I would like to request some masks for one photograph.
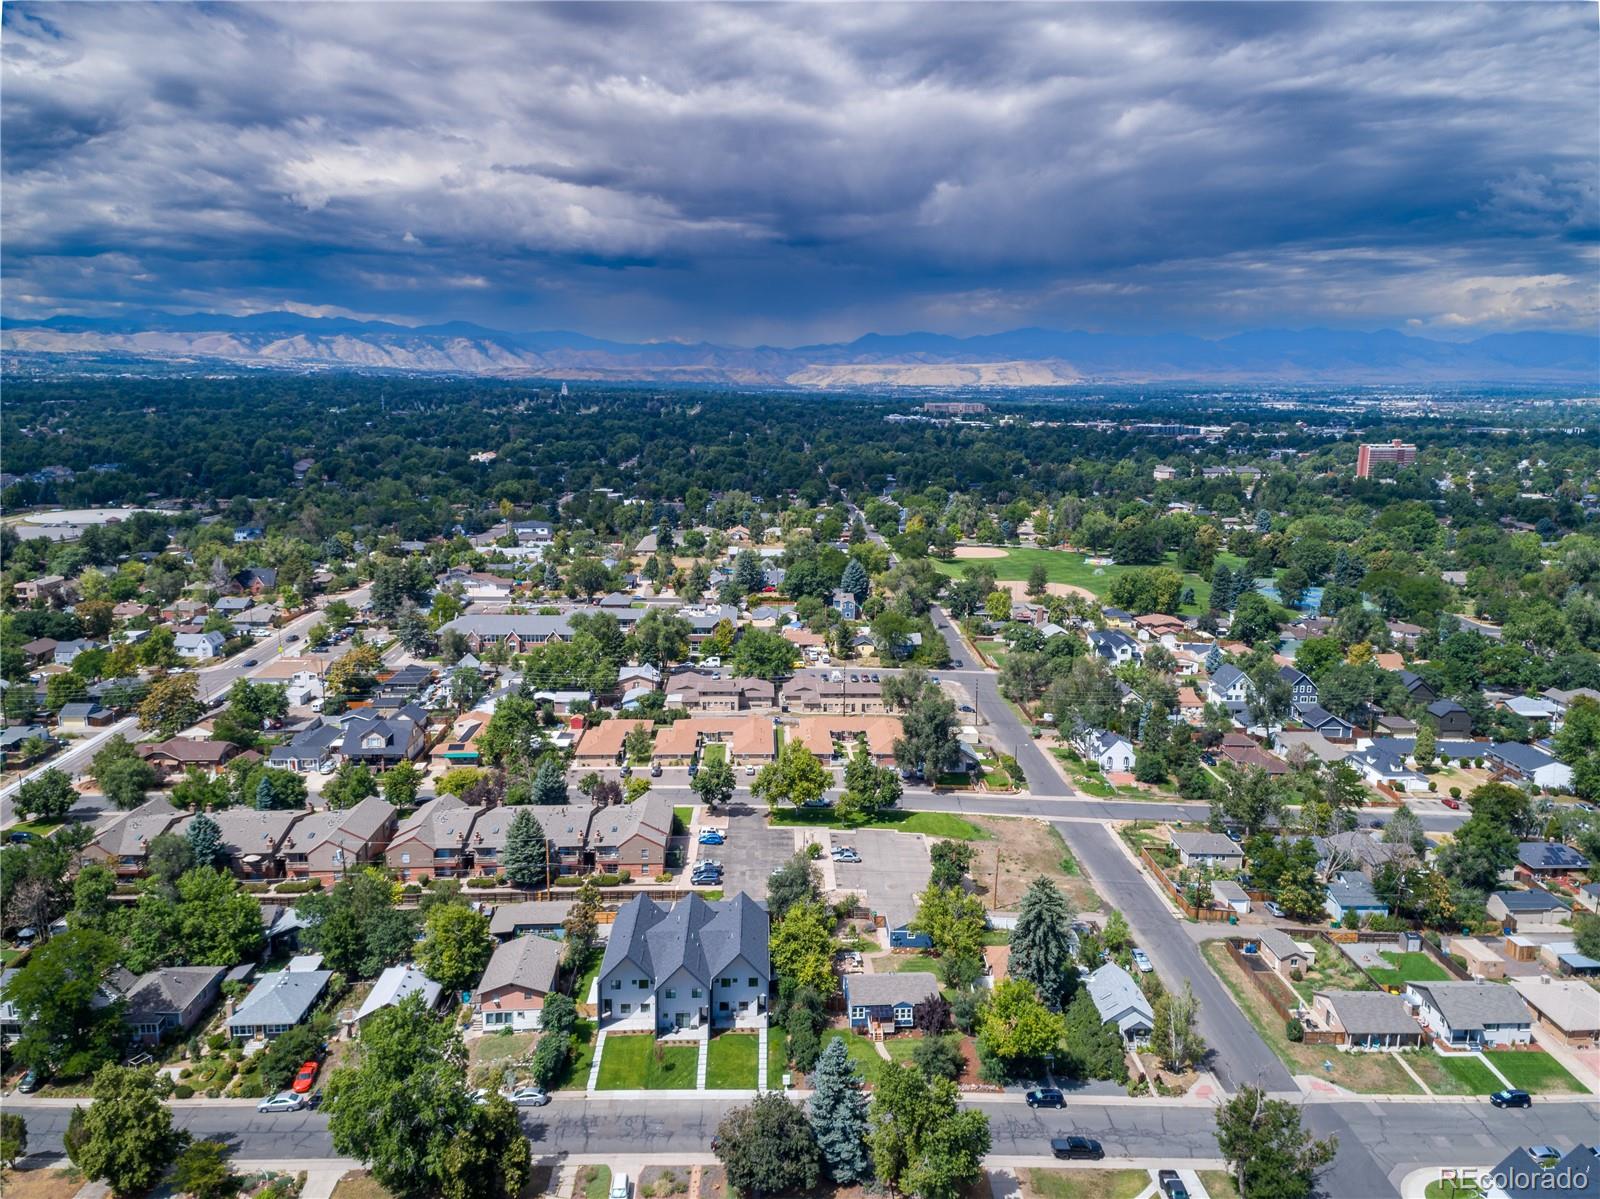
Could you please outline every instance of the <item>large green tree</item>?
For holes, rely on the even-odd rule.
[[[394,908],[394,888],[386,876],[378,869],[363,868],[342,879],[327,893],[306,895],[295,907],[306,924],[300,935],[303,945],[322,954],[328,967],[352,978],[373,978],[385,968],[406,958],[414,950],[416,925],[413,913]]]
[[[868,1106],[861,1079],[841,1037],[833,1036],[819,1058],[811,1074],[812,1094],[808,1106],[810,1125],[829,1177],[840,1186],[848,1186],[871,1176],[871,1161],[866,1142],[869,1129]]]
[[[729,1186],[741,1194],[758,1197],[800,1194],[815,1188],[822,1176],[822,1156],[804,1111],[780,1092],[769,1092],[728,1112],[717,1128],[719,1143],[715,1153],[723,1164]]]
[[[833,781],[831,775],[799,740],[789,738],[780,750],[776,760],[762,767],[751,787],[751,794],[771,805],[788,804],[798,807],[821,799]]]
[[[871,1106],[872,1131],[869,1138],[876,1175],[880,1183],[896,1191],[926,1199],[954,1199],[978,1178],[991,1143],[988,1117],[982,1111],[958,1109],[956,1085],[948,1079],[929,1080],[922,1072],[907,1064],[884,1066],[875,1082]]]
[[[732,766],[723,755],[709,760],[703,760],[690,784],[691,788],[709,808],[724,807],[732,800],[736,787],[736,779]]]
[[[493,953],[494,943],[486,916],[460,902],[437,906],[427,915],[424,938],[417,949],[417,960],[429,977],[451,991],[460,990],[475,981],[482,973]]]
[[[123,951],[114,939],[99,930],[72,928],[37,947],[4,987],[3,998],[14,1006],[23,1035],[10,1049],[16,1060],[46,1075],[74,1078],[87,1076],[117,1055],[126,1034],[121,1022],[122,1001],[103,1004],[103,990],[109,975],[120,959]]]
[[[531,811],[524,807],[517,810],[507,831],[503,869],[510,882],[522,887],[543,887],[548,884],[550,867],[547,841],[541,824]]]
[[[1040,875],[1029,887],[1020,904],[1017,921],[1010,938],[1009,976],[1031,983],[1048,1007],[1060,1011],[1066,1006],[1076,988],[1077,976],[1074,960],[1074,940],[1071,928],[1074,914],[1071,904],[1050,879]]]
[[[155,1071],[106,1064],[94,1076],[91,1105],[85,1109],[76,1134],[66,1140],[72,1163],[89,1179],[106,1182],[115,1196],[140,1194],[152,1187],[164,1174],[188,1138],[173,1127],[172,1111],[163,1102]]]
[[[55,768],[50,768],[24,783],[18,790],[16,804],[17,812],[24,817],[38,817],[46,819],[58,819],[66,815],[78,798],[67,773]]]
[[[1241,1199],[1308,1199],[1316,1193],[1316,1177],[1333,1159],[1337,1149],[1337,1138],[1315,1139],[1302,1127],[1300,1106],[1285,1100],[1269,1099],[1263,1089],[1248,1084],[1217,1108],[1215,1133],[1219,1149],[1230,1170]]]

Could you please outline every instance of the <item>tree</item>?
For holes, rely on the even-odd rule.
[[[476,1199],[486,1196],[496,1199],[510,1199],[521,1194],[531,1174],[531,1146],[521,1127],[517,1112],[503,1096],[494,1093],[485,1104],[472,1106],[464,1129],[448,1143],[439,1166],[441,1199]]]
[[[1126,1082],[1128,1076],[1126,1047],[1116,1024],[1103,1020],[1087,988],[1080,988],[1065,1012],[1065,1039],[1063,1061],[1067,1071],[1075,1078]]]
[[[369,767],[362,763],[346,759],[324,786],[322,794],[327,805],[334,810],[344,810],[354,807],[364,799],[378,794],[379,786]]]
[[[311,1059],[320,1057],[324,1041],[330,1030],[330,1021],[326,1015],[319,1015],[287,1029],[270,1042],[260,1060],[260,1072],[263,1084],[270,1093],[289,1087],[303,1063]]]
[[[800,903],[819,901],[821,896],[820,878],[812,861],[804,854],[795,854],[769,876],[768,883],[768,909],[773,920],[782,921],[790,908]]]
[[[809,900],[791,904],[772,930],[770,948],[772,971],[780,978],[796,985],[808,987],[825,996],[833,994],[838,981],[832,967],[835,944],[832,934],[833,920],[831,910],[820,902]]]
[[[883,809],[895,806],[904,792],[898,773],[890,768],[877,766],[873,761],[864,740],[858,741],[846,765],[844,773],[844,788],[837,805],[837,812],[841,819],[851,821],[867,818]]]
[[[686,660],[689,656],[691,628],[688,621],[661,608],[652,608],[636,623],[630,639],[639,662],[663,669],[669,664]]]
[[[194,866],[192,852],[186,838],[173,833],[163,833],[150,842],[146,854],[147,878],[160,888],[172,894],[176,893],[177,883],[180,877]]]
[[[1034,598],[1042,598],[1048,591],[1048,571],[1043,561],[1036,561],[1029,571],[1027,582],[1027,593]]]
[[[396,639],[407,652],[419,656],[429,653],[434,647],[434,635],[428,619],[420,612],[415,604],[408,600],[402,607],[395,619],[393,627]]]
[[[1425,721],[1418,725],[1412,756],[1419,770],[1427,771],[1432,768],[1437,752],[1437,744],[1435,727],[1432,721]]]
[[[1056,1050],[1066,1032],[1065,1018],[1044,1006],[1030,981],[1019,978],[1009,978],[995,986],[989,1002],[984,1006],[979,1019],[979,1035],[986,1052],[1006,1063],[1038,1061]]]
[[[764,571],[759,557],[752,549],[739,552],[734,561],[733,580],[742,594],[748,595],[760,589],[764,582]]]
[[[24,1117],[15,1113],[0,1113],[0,1162],[8,1166],[26,1155],[27,1148],[27,1127]]]
[[[87,696],[87,682],[75,671],[51,676],[46,680],[46,708],[53,713],[58,713],[62,707],[69,703],[84,701]]]
[[[1233,620],[1230,630],[1233,636],[1252,646],[1275,639],[1278,633],[1278,625],[1271,602],[1258,592],[1250,591],[1239,598],[1235,607]]]
[[[1600,959],[1600,915],[1585,913],[1575,913],[1572,924],[1573,937],[1577,951],[1584,956]]]
[[[911,703],[902,719],[902,736],[894,741],[894,750],[897,763],[903,767],[920,771],[925,779],[932,781],[955,765],[959,755],[955,703],[936,685],[929,683]]]
[[[198,721],[204,713],[204,706],[198,698],[198,680],[196,675],[187,672],[169,675],[154,682],[138,709],[140,727],[154,732],[162,738],[169,738]]]
[[[504,872],[511,882],[522,887],[545,887],[549,880],[548,844],[540,823],[527,808],[518,808],[507,831],[504,861]]]
[[[110,898],[115,894],[118,881],[114,871],[103,864],[92,863],[81,866],[73,884],[73,907],[68,919],[73,927],[85,927],[108,931],[107,926],[114,908]]]
[[[775,761],[762,767],[751,787],[751,794],[773,806],[784,802],[797,807],[820,800],[832,783],[832,777],[800,740],[791,738],[786,740]]]
[[[91,759],[91,770],[102,794],[116,807],[127,810],[144,803],[145,793],[157,784],[156,770],[139,757],[133,746],[121,734],[112,736]]]
[[[448,904],[436,908],[429,913],[425,925],[425,937],[418,947],[417,958],[425,973],[448,990],[460,990],[475,980],[487,965],[495,944],[489,930],[489,918],[462,904]]]
[[[1246,1085],[1217,1109],[1215,1135],[1221,1152],[1233,1176],[1241,1199],[1309,1199],[1315,1192],[1316,1175],[1332,1161],[1337,1149],[1337,1139],[1316,1140],[1302,1126],[1299,1108],[1288,1101],[1268,1099],[1262,1088]]]
[[[1398,806],[1385,825],[1381,839],[1385,844],[1406,846],[1415,854],[1421,855],[1427,848],[1426,836],[1420,819],[1409,805],[1403,803]]]
[[[869,1125],[867,1100],[858,1074],[841,1037],[834,1036],[821,1054],[811,1075],[813,1092],[808,1104],[809,1122],[828,1176],[839,1186],[848,1186],[871,1176],[871,1163],[866,1144]]]
[[[798,1194],[814,1189],[821,1179],[822,1155],[804,1111],[779,1092],[767,1092],[744,1106],[730,1110],[717,1127],[718,1146],[715,1152],[723,1164],[729,1189],[751,1196]]]
[[[935,841],[930,850],[931,870],[930,881],[932,885],[942,887],[959,887],[971,865],[975,851],[969,843],[947,838]]]
[[[18,813],[25,817],[38,817],[46,819],[58,819],[66,815],[78,798],[67,773],[55,768],[51,768],[22,784],[18,791],[16,805]]]
[[[736,778],[732,767],[725,755],[707,761],[703,760],[690,784],[691,788],[708,807],[713,809],[727,805],[733,797],[736,787]]]
[[[912,1055],[912,1062],[930,1081],[936,1079],[958,1079],[965,1068],[965,1059],[961,1051],[958,1037],[933,1034],[925,1036],[916,1043]]]
[[[547,757],[540,763],[533,780],[531,792],[531,802],[540,805],[558,805],[567,803],[568,795],[565,774],[558,761],[553,757]]]
[[[354,1064],[335,1070],[326,1088],[325,1105],[335,1152],[365,1161],[377,1181],[399,1199],[429,1199],[442,1193],[456,1199],[473,1193],[489,1199],[510,1199],[526,1180],[525,1170],[516,1178],[518,1155],[505,1126],[509,1107],[496,1097],[483,1107],[488,1120],[476,1115],[466,1087],[465,1053],[454,1023],[431,1019],[420,994],[413,994],[394,1006],[375,1013],[365,1025]],[[477,1142],[476,1147],[452,1147],[456,1140]]]
[[[1168,1069],[1180,1071],[1199,1061],[1206,1053],[1206,1046],[1197,1029],[1198,1003],[1187,980],[1181,994],[1165,990],[1153,1004],[1154,1031],[1151,1043]]]
[[[174,1165],[172,1181],[176,1189],[189,1195],[194,1199],[227,1199],[238,1191],[239,1183],[228,1162],[226,1145],[222,1141],[204,1140],[190,1143],[178,1156]]]
[[[205,867],[215,866],[227,856],[222,841],[221,831],[216,821],[201,812],[190,821],[185,836],[189,846],[191,859],[195,865]]]
[[[581,967],[594,944],[598,926],[598,914],[600,910],[600,893],[592,878],[584,878],[563,925],[566,936],[564,951],[564,962],[570,968]]]
[[[958,1109],[956,1085],[948,1079],[930,1080],[909,1065],[887,1065],[881,1070],[872,1095],[870,1144],[877,1179],[888,1188],[925,1199],[953,1199],[981,1174],[982,1160],[991,1145],[988,1117],[980,1111]]]
[[[1022,900],[1010,941],[1009,973],[1011,977],[1025,980],[1035,988],[1046,1005],[1057,1012],[1064,1009],[1076,987],[1077,974],[1073,959],[1072,923],[1074,914],[1071,904],[1051,880],[1041,876],[1030,885]]]
[[[847,563],[841,575],[840,589],[852,595],[858,602],[864,600],[870,589],[870,579],[868,573],[859,560],[852,557]]]
[[[92,1091],[93,1101],[84,1112],[79,1131],[68,1146],[72,1162],[88,1179],[106,1182],[116,1196],[144,1192],[161,1178],[188,1137],[174,1129],[171,1110],[164,1105],[154,1070],[106,1065],[95,1073]]]
[[[385,968],[409,956],[414,947],[416,928],[412,914],[394,909],[391,884],[382,871],[365,867],[342,879],[326,894],[309,894],[298,902],[296,910],[307,925],[300,934],[303,945],[322,954],[328,967],[352,978],[373,978]]]
[[[981,958],[982,940],[987,927],[987,917],[980,901],[958,889],[930,886],[920,895],[917,913],[910,927],[929,936],[935,951],[945,958]]]
[[[424,773],[409,761],[402,761],[392,766],[383,773],[380,785],[385,800],[398,808],[410,807],[415,801]]]
[[[42,1074],[73,1078],[86,1076],[117,1056],[123,1039],[120,1001],[101,1006],[101,989],[111,970],[121,959],[121,946],[112,938],[97,930],[72,928],[35,948],[4,988],[3,997],[14,1006],[23,1033],[10,1050],[17,1060]]]
[[[748,628],[739,639],[727,664],[735,675],[771,679],[786,676],[792,672],[798,655],[796,646],[776,632],[768,629]]]

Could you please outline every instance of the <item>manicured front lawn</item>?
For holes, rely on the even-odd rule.
[[[673,835],[686,835],[693,818],[693,808],[689,806],[674,806],[673,811]]]
[[[877,1052],[874,1041],[864,1035],[854,1031],[832,1030],[824,1032],[822,1038],[824,1049],[836,1034],[844,1039],[847,1052],[863,1080],[870,1081],[876,1078],[880,1067],[885,1063]]]
[[[587,1002],[591,986],[598,976],[604,957],[604,947],[596,947],[591,949],[574,987],[573,996],[576,1003],[583,1004]]]
[[[774,826],[792,826],[846,828],[877,828],[966,841],[984,840],[987,835],[968,821],[949,813],[915,811],[890,811],[861,824],[847,824],[839,819],[833,809],[808,809],[779,808],[769,811],[769,823]]]
[[[63,824],[62,819],[40,819],[20,822],[11,826],[5,831],[9,834],[19,832],[27,832],[36,837],[49,836]]]
[[[1482,1062],[1472,1057],[1442,1055],[1430,1049],[1408,1054],[1406,1060],[1434,1092],[1446,1095],[1487,1095],[1502,1088],[1502,1084]]]
[[[1422,952],[1405,952],[1383,951],[1379,955],[1392,964],[1390,969],[1379,967],[1371,968],[1367,971],[1380,985],[1399,988],[1408,982],[1425,982],[1448,981],[1452,978],[1431,956]]]
[[[1427,1185],[1424,1191],[1424,1199],[1480,1199],[1483,1193],[1481,1189],[1476,1183],[1463,1180],[1453,1180],[1437,1179]]]
[[[704,746],[701,751],[701,767],[723,760],[726,756],[726,745],[719,742],[714,742]]]
[[[1028,1171],[1029,1190],[1042,1199],[1134,1199],[1151,1185],[1150,1173],[1142,1169],[1081,1169],[1032,1169]]]
[[[1218,1170],[1201,1170],[1196,1173],[1211,1199],[1239,1199],[1237,1188],[1233,1176],[1226,1171]]]
[[[1260,1035],[1284,1062],[1291,1073],[1314,1075],[1357,1092],[1389,1094],[1420,1094],[1415,1082],[1389,1054],[1344,1052],[1333,1046],[1288,1041],[1285,1025],[1230,956],[1223,941],[1208,941],[1202,947],[1202,952]],[[1324,1060],[1332,1065],[1331,1071],[1323,1068]]]
[[[604,1048],[596,1089],[695,1089],[698,1054],[695,1046],[682,1044],[662,1044],[649,1035],[608,1036]]]
[[[1490,1050],[1484,1054],[1515,1087],[1534,1093],[1581,1093],[1585,1090],[1561,1063],[1544,1051]]]
[[[708,1048],[706,1087],[710,1089],[754,1089],[758,1082],[759,1037],[752,1033],[723,1033],[711,1038]]]
[[[786,1038],[786,1032],[781,1028],[774,1025],[768,1028],[767,1060],[768,1090],[782,1090],[782,1076],[788,1069],[788,1060]]]

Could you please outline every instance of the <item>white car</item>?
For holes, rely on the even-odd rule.
[[[264,1099],[259,1103],[256,1110],[260,1113],[271,1113],[299,1111],[306,1106],[305,1096],[289,1091],[285,1091]]]
[[[522,1106],[541,1107],[551,1102],[549,1094],[539,1087],[531,1086],[523,1086],[508,1092],[503,1092],[506,1099],[515,1106]]]
[[[1134,963],[1140,972],[1147,973],[1152,972],[1154,968],[1150,960],[1143,950],[1138,948],[1133,948],[1131,955]]]

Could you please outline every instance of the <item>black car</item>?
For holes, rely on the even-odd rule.
[[[1050,1144],[1053,1155],[1059,1159],[1084,1160],[1100,1160],[1105,1156],[1101,1143],[1090,1137],[1074,1136],[1052,1138]]]
[[[1518,1089],[1506,1089],[1491,1094],[1490,1101],[1492,1105],[1501,1108],[1526,1108],[1531,1107],[1531,1097],[1528,1092]]]
[[[1158,1184],[1166,1199],[1189,1199],[1189,1194],[1177,1171],[1170,1169],[1160,1169],[1157,1175]]]
[[[1027,1103],[1031,1108],[1045,1107],[1060,1108],[1064,1106],[1064,1094],[1057,1088],[1037,1088],[1027,1091],[1025,1098]]]

